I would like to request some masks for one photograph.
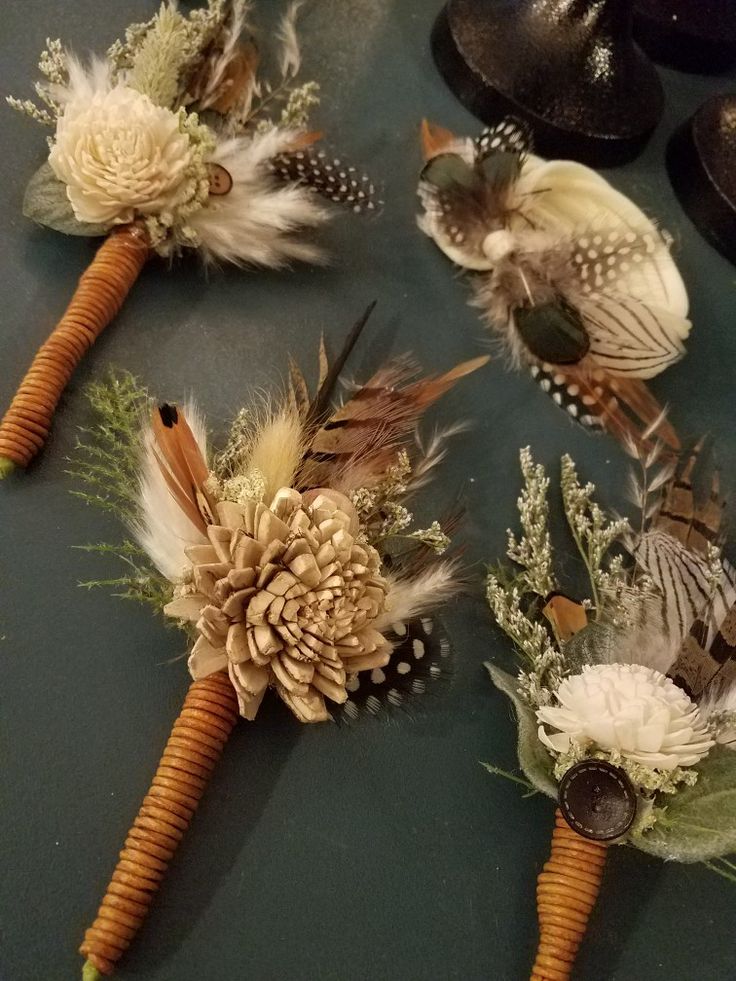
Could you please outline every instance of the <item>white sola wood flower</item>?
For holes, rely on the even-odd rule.
[[[179,115],[152,102],[147,96],[123,84],[112,87],[103,83],[94,90],[86,87],[79,91],[70,88],[70,96],[58,121],[55,140],[48,160],[57,178],[64,182],[75,216],[79,221],[91,223],[128,223],[137,215],[172,213],[189,193],[188,170],[193,159],[189,135],[181,131]]]
[[[566,754],[576,744],[606,751],[617,751],[625,758],[652,769],[673,770],[677,767],[693,766],[706,756],[714,743],[695,703],[665,675],[644,665],[615,663],[583,667],[582,673],[565,678],[556,691],[556,705],[541,707],[537,713],[540,740],[555,753]]]

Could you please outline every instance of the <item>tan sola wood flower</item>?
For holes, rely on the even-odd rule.
[[[371,624],[385,609],[387,584],[380,571],[381,559],[375,547],[357,540],[359,518],[347,497],[330,490],[319,490],[303,495],[290,488],[280,489],[269,506],[259,502],[220,502],[216,508],[219,523],[207,526],[210,544],[192,546],[186,550],[192,562],[191,581],[163,611],[170,616],[196,621],[198,637],[188,663],[195,681],[226,668],[236,691],[241,715],[253,720],[268,687],[272,685],[301,722],[327,721],[325,698],[337,703],[346,701],[346,676],[388,664],[391,645]]]

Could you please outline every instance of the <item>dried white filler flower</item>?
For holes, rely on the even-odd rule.
[[[656,670],[640,665],[615,663],[583,667],[582,673],[564,679],[555,693],[555,705],[541,707],[537,712],[539,739],[554,753],[568,753],[572,743],[620,753],[622,757],[653,769],[668,770],[697,764],[713,746],[714,742],[696,704],[670,679]]]

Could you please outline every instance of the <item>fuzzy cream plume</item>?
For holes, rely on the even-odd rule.
[[[269,169],[269,160],[297,145],[301,135],[297,131],[274,128],[264,133],[224,140],[218,143],[207,162],[224,168],[232,179],[232,188],[226,195],[210,197],[206,205],[191,216],[190,223],[205,260],[280,267],[294,260],[319,261],[323,254],[316,246],[297,237],[296,233],[323,223],[328,219],[328,212],[318,204],[310,190],[298,184],[280,184]]]
[[[425,613],[429,610],[444,605],[458,590],[458,564],[454,559],[435,563],[413,576],[403,578],[389,574],[387,580],[386,610],[375,620],[375,629],[382,631],[390,629],[393,624],[407,622]]]

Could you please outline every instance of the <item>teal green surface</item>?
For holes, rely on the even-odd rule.
[[[133,371],[160,396],[172,399],[195,392],[217,434],[252,388],[274,386],[284,377],[287,351],[312,366],[322,329],[332,349],[372,297],[380,302],[351,367],[361,377],[389,355],[413,350],[427,369],[444,369],[487,348],[484,332],[447,260],[415,228],[419,120],[424,115],[463,132],[478,125],[455,101],[434,70],[427,43],[438,0],[313,0],[304,14],[305,77],[318,76],[325,96],[316,121],[337,148],[384,182],[385,209],[373,221],[338,215],[324,234],[333,265],[281,274],[227,270],[206,275],[194,260],[148,266],[120,316],[86,359],[63,400],[47,450],[28,473],[0,484],[0,662],[2,669],[3,808],[1,981],[65,981],[79,977],[82,961],[74,952],[96,908],[126,830],[149,780],[187,684],[182,637],[144,610],[75,584],[113,572],[102,560],[71,547],[119,534],[115,521],[75,501],[65,471],[77,428],[88,420],[82,387],[111,363]],[[266,981],[413,981],[522,979],[528,976],[536,935],[534,879],[547,854],[553,809],[547,799],[522,799],[518,786],[487,774],[479,760],[514,768],[515,729],[506,700],[493,689],[481,664],[488,657],[509,663],[509,643],[491,626],[479,588],[447,610],[446,623],[456,656],[453,680],[409,713],[359,726],[302,728],[272,702],[255,724],[239,724],[151,915],[118,976],[143,981],[209,981],[214,977]],[[604,502],[622,507],[626,460],[612,443],[577,430],[526,377],[507,373],[499,359],[444,398],[433,419],[476,418],[474,431],[456,440],[443,477],[425,498],[422,513],[433,514],[460,489],[468,506],[467,556],[479,584],[484,562],[500,555],[515,512],[518,447],[528,444],[553,470],[562,451],[573,453],[583,476],[599,482]],[[736,976],[733,928],[736,889],[701,867],[669,866],[629,850],[615,848],[578,968],[579,981],[725,981]],[[608,176],[670,229],[692,298],[694,329],[685,360],[652,385],[682,432],[716,437],[727,491],[735,491],[734,393],[736,271],[701,239],[675,201],[663,167],[666,136],[708,95],[734,83],[664,71],[667,113],[643,157]],[[2,106],[3,175],[0,190],[0,406],[7,406],[21,373],[59,315],[95,245],[36,228],[20,215],[24,184],[44,157],[44,130]],[[130,21],[149,17],[155,2],[3,0],[0,16],[0,92],[29,95],[37,58],[47,34],[100,52]],[[282,4],[261,1],[272,19]]]

